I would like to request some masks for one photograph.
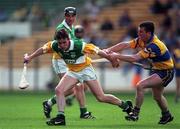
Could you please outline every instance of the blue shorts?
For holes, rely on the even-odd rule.
[[[176,70],[175,74],[176,72],[176,77],[180,77],[180,69],[176,69],[178,68],[174,69]]]
[[[165,88],[173,79],[174,75],[174,69],[170,69],[172,70],[155,70],[151,71],[150,75],[151,73],[151,75],[154,74],[158,74],[159,76],[162,80],[162,84]]]

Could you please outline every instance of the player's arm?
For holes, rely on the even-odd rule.
[[[113,46],[106,49],[106,51],[108,51],[111,52],[109,51],[118,52],[122,50],[130,48],[130,46],[129,42],[121,42]]]
[[[130,49],[128,48],[135,49],[139,44],[139,42],[142,42],[137,38],[134,39],[126,42],[121,42],[113,46],[103,50],[108,53],[113,52],[117,52],[121,51],[125,49]]]
[[[83,51],[83,52],[89,54],[96,54],[102,57],[102,58],[106,58],[107,59],[111,62],[113,67],[118,67],[119,66],[119,62],[115,59],[112,59],[109,54],[108,54],[104,51],[100,49],[98,49],[100,48],[90,43],[87,44],[86,43]]]
[[[159,47],[156,45],[152,43],[152,44],[149,45],[142,50],[137,53],[138,54],[130,55],[125,55],[121,54],[113,53],[111,55],[112,58],[116,58],[123,61],[132,62],[136,62],[142,59],[146,59],[150,57],[154,57],[155,58],[158,54],[160,57],[161,53],[159,50]]]
[[[134,63],[132,62],[137,62],[142,59],[144,58],[140,55],[140,53],[135,54],[131,55],[127,55],[116,53],[115,54],[114,52],[110,54],[110,56],[112,59],[116,59],[121,60],[127,62]]]
[[[38,49],[31,54],[29,55],[24,56],[24,62],[28,63],[29,62],[36,57],[37,57],[44,54],[48,53],[52,53],[51,42],[46,43],[44,46],[43,46]]]

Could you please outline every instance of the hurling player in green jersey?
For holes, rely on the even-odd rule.
[[[55,38],[57,40],[50,41],[43,46],[36,50],[36,51],[29,55],[24,57],[24,61],[28,63],[29,62],[34,58],[41,55],[55,51],[57,53],[58,53],[65,62],[68,68],[68,70],[61,80],[60,80],[55,89],[57,101],[57,105],[58,111],[57,116],[53,118],[46,122],[49,125],[58,125],[62,126],[66,125],[65,114],[65,95],[68,90],[74,88],[79,82],[87,84],[93,94],[99,102],[108,103],[119,107],[125,112],[128,114],[132,111],[132,102],[130,101],[123,101],[111,94],[105,94],[99,82],[98,81],[97,76],[95,72],[91,63],[91,59],[92,58],[88,57],[88,54],[100,55],[99,56],[106,58],[111,62],[113,67],[117,67],[119,63],[118,60],[111,60],[107,54],[96,46],[91,43],[87,43],[81,40],[70,40],[70,39],[66,31],[64,29],[62,30],[57,30]]]
[[[79,101],[80,111],[80,118],[85,119],[92,119],[96,117],[92,116],[92,113],[87,111],[86,102],[85,103],[84,85],[81,83],[79,83],[78,86],[74,87],[74,89],[70,90],[66,93],[67,99],[66,99],[67,104],[71,104],[72,98],[72,96],[68,96],[74,94],[77,99],[78,103]],[[75,35],[75,29],[73,23],[75,22],[76,16],[76,8],[72,7],[66,7],[64,10],[64,16],[65,18],[62,23],[61,23],[57,26],[56,30],[60,30],[63,29],[67,32],[70,39],[77,39]],[[56,74],[58,75],[59,79],[61,79],[67,71],[67,67],[63,59],[55,52],[53,52],[52,62],[53,68]],[[56,95],[51,98],[43,102],[44,115],[49,119],[50,118],[50,114],[52,110],[52,107],[55,103],[56,105]],[[78,34],[77,32],[77,36],[79,36]]]

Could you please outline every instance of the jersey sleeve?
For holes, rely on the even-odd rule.
[[[138,38],[134,39],[129,42],[131,48],[134,49],[135,49],[138,43]]]
[[[155,44],[152,43],[138,53],[144,58],[150,58],[154,57],[159,56],[161,55],[161,51],[159,47]]]
[[[138,38],[136,38],[132,40],[128,43],[130,43],[130,47],[133,49],[138,48],[144,48],[145,46],[143,41]]]
[[[100,50],[99,47],[96,46],[90,43],[83,43],[83,53],[92,54],[97,54],[99,51]]]
[[[62,22],[61,24],[60,22],[56,28],[56,32],[57,31],[61,29],[63,29],[63,27]]]
[[[48,42],[45,44],[44,44],[42,48],[43,48],[43,53],[52,53],[53,51],[52,47],[50,46],[52,46],[52,42],[50,42],[52,41]]]

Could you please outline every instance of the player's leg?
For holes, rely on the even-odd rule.
[[[165,97],[164,98],[163,93],[164,87],[165,87],[171,82],[174,76],[174,70],[172,69],[173,70],[169,70],[157,71],[156,74],[158,74],[158,75],[161,79],[162,80],[161,87],[152,87],[154,99],[155,99],[157,103],[161,110],[162,116],[160,119],[161,120],[157,123],[159,124],[165,124],[173,120],[173,117],[169,111],[167,105],[167,101]]]
[[[44,101],[43,104],[43,110],[45,117],[49,119],[50,118],[50,114],[52,110],[52,107],[55,103],[56,105],[56,95],[52,96],[54,97],[49,98],[49,99]],[[57,74],[59,78],[60,80],[64,75],[66,73],[59,73]]]
[[[79,103],[79,106],[82,107],[85,105],[86,101],[85,99],[83,100],[79,98],[83,98],[85,95],[83,91],[84,89],[83,88],[83,84],[79,83],[74,87],[74,92],[75,96],[77,99]]]
[[[123,111],[128,113],[131,112],[132,104],[130,101],[123,101],[111,94],[104,94],[103,90],[102,89],[102,88],[97,80],[89,80],[91,81],[86,81],[86,83],[89,87],[91,91],[98,101],[101,102],[107,103],[111,104],[116,105],[123,109]]]
[[[139,118],[140,109],[143,103],[144,99],[144,89],[146,88],[150,88],[155,87],[159,85],[161,85],[162,81],[160,77],[156,74],[154,74],[145,79],[137,83],[136,88],[135,104],[133,111],[134,112],[132,112],[127,116],[125,117],[127,121],[128,120],[137,121]]]
[[[160,119],[159,124],[165,124],[173,120],[173,117],[168,109],[167,102],[166,98],[163,96],[164,87],[158,87],[156,88],[152,88],[153,97],[154,99],[157,103],[161,110],[162,117]]]
[[[59,80],[62,78],[67,71],[67,68],[65,62],[61,59],[52,59],[52,65],[55,72],[57,74],[59,78]],[[49,99],[44,101],[43,104],[43,109],[45,117],[49,119],[50,117],[50,115],[52,108],[53,105],[56,104],[56,95],[55,95]],[[66,92],[66,96],[71,95],[73,94],[73,90],[70,90]],[[72,100],[68,100],[70,101]],[[69,102],[71,103],[73,102]]]
[[[83,88],[84,86],[84,91],[87,92],[88,91],[88,87],[87,84],[84,83]]]
[[[65,122],[65,116],[64,112],[65,108],[65,92],[71,89],[75,86],[76,83],[78,83],[78,80],[65,74],[61,80],[60,81],[56,88],[55,87],[57,102],[58,112],[56,117],[51,119],[48,121],[47,122],[48,125],[63,125],[67,124]]]
[[[176,77],[176,94],[175,101],[177,104],[180,100],[180,77]]]
[[[92,119],[96,117],[92,116],[92,113],[90,112],[88,112],[86,105],[86,100],[84,91],[84,87],[82,83],[77,83],[79,84],[76,84],[74,88],[66,91],[65,93],[66,99],[66,106],[67,104],[67,96],[68,98],[70,94],[71,97],[73,95],[74,97],[74,94],[79,104],[80,108],[80,118],[85,119]],[[53,100],[52,98],[51,101],[56,101],[56,96],[54,97],[55,99]],[[69,100],[69,101],[73,101],[71,100],[73,99]],[[69,97],[68,99],[70,99]]]
[[[175,101],[177,104],[180,100],[180,69],[176,69],[176,90]]]
[[[72,98],[68,98],[69,96],[73,97],[72,96],[76,95],[76,98],[80,106],[80,114],[81,116],[85,114],[86,113],[87,115],[87,109],[85,105],[86,104],[85,99],[84,91],[83,86],[82,84],[82,86],[78,87],[80,86],[74,87],[74,89],[67,90],[65,93],[66,99],[66,105],[67,105],[67,101],[69,101],[68,103],[72,103]],[[47,119],[48,118],[49,120],[50,116],[50,115],[52,108],[53,105],[56,104],[56,95],[54,95],[54,96],[47,100],[43,102],[43,105],[44,113]],[[60,80],[63,77],[65,73],[59,73],[58,76]],[[89,116],[88,118],[90,118]]]
[[[160,108],[166,107],[166,101],[164,97],[163,97],[161,92],[163,92],[163,87],[165,87],[172,81],[174,74],[174,70],[160,70],[156,71],[152,71],[151,76],[137,84],[136,101],[135,106],[132,113],[125,117],[127,120],[131,120],[135,121],[138,120],[138,116],[140,111],[140,108],[143,102],[144,93],[144,89],[147,88],[158,89],[161,91],[156,90],[157,94],[159,94],[162,96],[157,96],[157,100],[159,100],[158,105],[159,103]],[[165,124],[170,121],[162,122],[162,120],[160,120],[159,124]]]
[[[75,93],[76,98],[79,103],[80,111],[80,118],[85,119],[93,119],[96,117],[92,116],[92,113],[87,111],[86,104],[86,100],[85,96],[84,85],[81,83],[79,83],[74,87]]]
[[[85,73],[84,72],[86,73],[86,68],[85,70],[81,70],[83,71],[77,73],[73,72],[68,72],[67,74],[72,77],[75,78],[77,78],[81,83],[75,85],[77,86],[74,87],[74,91],[77,93],[75,93],[78,103],[79,101],[80,109],[80,118],[85,119],[91,119],[96,117],[92,116],[91,112],[89,112],[87,111],[85,97],[84,88],[82,84],[83,80],[85,79],[81,76]],[[78,86],[79,85],[81,86]]]
[[[80,107],[80,118],[85,119],[92,119],[96,117],[92,116],[91,112],[88,112],[86,105],[84,90],[84,88],[82,84],[80,83],[78,84],[77,85],[81,84],[79,85],[81,86],[75,86],[74,89],[67,90],[65,93],[65,95],[66,97],[70,95],[71,95],[71,96],[75,94]],[[44,101],[43,104],[44,113],[47,119],[48,118],[49,120],[50,116],[50,115],[52,108],[53,105],[56,104],[56,95],[54,96],[47,101]],[[63,77],[65,73],[63,73],[59,74],[61,73],[58,74],[59,78],[62,78]],[[67,97],[66,99],[66,105],[67,103]],[[73,100],[68,100],[71,101]]]
[[[55,73],[58,75],[59,79],[61,79],[67,71],[67,68],[65,62],[61,59],[52,59],[52,65]],[[52,107],[55,103],[56,105],[56,96],[54,96],[49,99],[48,100],[48,105]]]

